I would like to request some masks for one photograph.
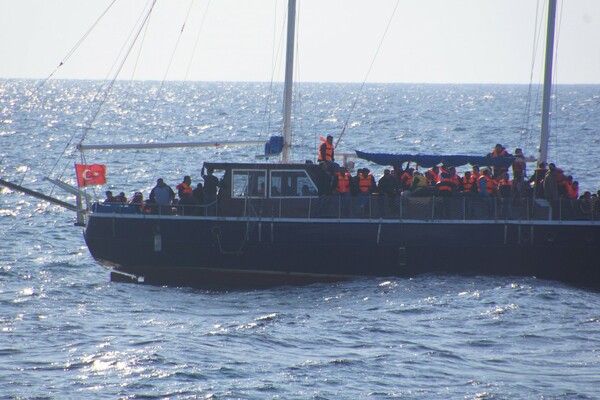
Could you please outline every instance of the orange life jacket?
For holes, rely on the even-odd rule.
[[[507,149],[503,149],[499,152],[495,149],[494,149],[491,154],[492,154],[492,157],[502,157],[507,155],[508,154],[506,150]]]
[[[481,175],[478,179],[478,186],[482,179],[486,179],[486,190],[488,194],[493,194],[496,192],[497,188],[497,184],[495,180],[489,176],[483,175]]]
[[[342,193],[346,193],[350,191],[350,178],[351,180],[350,174],[346,172],[346,173],[342,174],[341,172],[336,172],[337,178],[337,189],[336,187],[337,192]]]
[[[438,190],[441,191],[446,191],[450,192],[456,189],[457,185],[454,178],[456,177],[455,175],[453,176],[445,176],[441,178],[437,186]]]
[[[320,138],[325,142],[321,144],[319,148],[318,161],[332,161],[333,159],[333,153],[334,149],[333,144],[329,144],[324,138]],[[323,153],[322,149],[324,145],[325,147],[325,158],[323,158]]]
[[[563,184],[566,190],[568,200],[569,199],[570,199],[574,200],[578,198],[578,190],[571,184],[566,181]]]
[[[463,176],[462,180],[463,186],[463,191],[466,192],[472,193],[477,191],[476,188],[475,184],[476,182],[476,178],[472,174],[467,180],[467,176]]]
[[[401,176],[401,181],[402,185],[406,188],[410,187],[412,182],[412,176],[410,173],[406,172]]]
[[[440,181],[440,177],[439,173],[436,173],[433,169],[429,169],[426,173],[426,176],[429,184],[435,184]]]
[[[179,191],[181,188],[181,193],[184,195],[192,195],[193,191],[189,185],[187,183],[183,182],[178,185],[177,185],[176,189]]]

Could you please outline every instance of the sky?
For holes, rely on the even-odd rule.
[[[300,81],[323,82],[485,83],[540,83],[546,5],[544,0],[298,0],[298,18],[296,79]],[[228,81],[282,81],[285,0],[159,0],[118,76],[118,79]],[[128,47],[129,40],[151,0],[117,0],[103,17],[99,18],[113,0],[0,0],[0,78],[46,78],[64,61],[53,76],[62,79],[103,79],[114,76],[120,59],[119,52]],[[557,55],[555,83],[600,83],[600,0],[559,0],[557,15]],[[71,55],[71,50],[89,30],[86,38]]]

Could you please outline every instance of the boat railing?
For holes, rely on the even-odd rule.
[[[336,195],[314,197],[292,198],[246,198],[237,200],[238,203],[220,204],[216,201],[205,205],[172,205],[171,206],[93,203],[92,209],[94,213],[203,216],[266,218],[338,219],[399,220],[442,221],[446,220],[461,221],[478,220],[509,221],[600,221],[599,205],[584,208],[580,202],[563,199],[552,203],[544,199],[527,197],[510,199],[495,197],[484,198],[478,195],[463,194],[452,196],[411,196],[403,195],[392,197],[374,194],[370,195],[344,196]]]
[[[582,210],[578,203],[567,200],[562,200],[552,204],[546,200],[527,197],[510,199],[495,197],[484,198],[478,195],[436,196],[419,197],[415,196],[400,196],[392,197],[375,195],[344,196],[334,195],[315,198],[291,199],[245,199],[242,216],[247,217],[278,218],[304,218],[308,219],[323,218],[335,219],[404,220],[439,221],[447,220],[462,221],[474,220],[515,221],[546,221],[557,220],[562,221],[583,220],[595,221],[600,219],[598,213]],[[221,215],[228,216],[227,210],[223,209]]]
[[[126,214],[136,214],[159,215],[170,216],[174,215],[191,216],[198,216],[217,215],[217,201],[204,205],[194,204],[179,204],[161,205],[148,203],[144,204],[103,203],[93,203],[91,208],[93,213]]]

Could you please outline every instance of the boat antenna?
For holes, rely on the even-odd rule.
[[[556,0],[549,0],[546,42],[544,77],[543,92],[542,115],[538,163],[547,163],[548,148],[550,107],[552,83],[553,54],[554,48],[555,25],[556,9]]]
[[[293,79],[294,50],[295,30],[296,6],[296,0],[288,0],[287,30],[286,57],[284,91],[283,118],[283,136],[282,163],[289,163],[291,143],[291,105],[292,101]]]

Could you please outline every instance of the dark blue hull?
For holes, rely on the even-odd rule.
[[[341,280],[359,276],[408,277],[429,273],[477,275],[530,276],[600,289],[600,224],[596,222],[440,221],[432,222],[403,220],[274,219],[222,218],[113,214],[91,214],[85,233],[85,238],[93,258],[117,271],[144,278],[145,283],[213,287],[257,287]]]

